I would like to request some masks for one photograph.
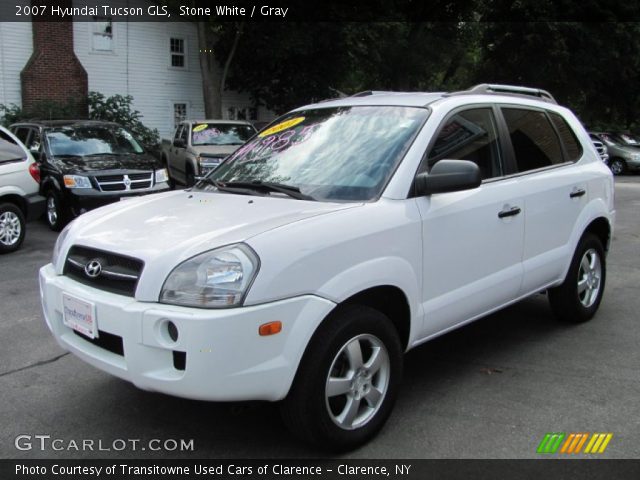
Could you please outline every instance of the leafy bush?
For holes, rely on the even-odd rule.
[[[82,110],[76,100],[70,99],[65,102],[61,102],[50,100],[45,100],[37,102],[29,109],[24,109],[15,104],[5,105],[0,103],[0,124],[7,126],[16,122],[34,119],[44,120],[63,119],[71,119],[77,117],[77,112]]]
[[[23,113],[21,108],[15,104],[8,105],[0,104],[0,124],[6,127],[23,119]]]
[[[124,127],[128,130],[140,141],[147,147],[152,147],[158,144],[160,140],[158,129],[150,129],[142,124],[140,112],[132,108],[133,97],[129,95],[125,96],[117,94],[107,98],[102,94],[98,92],[89,92],[88,100],[89,110],[89,117],[92,119],[116,122]]]

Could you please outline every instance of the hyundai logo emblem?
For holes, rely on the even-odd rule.
[[[96,278],[101,274],[102,270],[102,265],[98,259],[93,259],[86,264],[84,268],[85,273],[88,277],[92,278]]]

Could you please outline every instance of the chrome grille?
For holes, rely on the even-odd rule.
[[[144,265],[142,261],[134,258],[115,254],[95,249],[79,246],[73,246],[68,253],[63,274],[83,284],[111,292],[133,297],[135,293],[136,286]],[[87,266],[96,260],[100,265],[100,272],[94,276],[90,276],[88,270]]]
[[[95,177],[100,190],[105,192],[138,190],[151,188],[153,184],[153,172],[140,172],[138,173],[134,173],[110,175],[100,175]]]
[[[598,141],[593,141],[593,143],[596,148],[596,149],[601,156],[605,153],[606,153],[606,151],[603,143]]]
[[[608,151],[606,147],[603,142],[596,140],[592,140],[592,142],[596,149],[601,159],[604,160],[608,159]]]

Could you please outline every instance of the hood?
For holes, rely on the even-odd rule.
[[[65,173],[91,173],[104,171],[121,170],[152,170],[160,167],[160,163],[155,158],[148,154],[144,153],[142,154],[137,154],[117,155],[109,154],[84,157],[80,156],[60,157],[55,157],[56,162],[60,164]]]
[[[203,145],[201,146],[192,146],[193,150],[197,153],[207,155],[225,156],[229,155],[237,150],[241,145]]]
[[[306,201],[277,196],[264,197],[211,192],[194,192],[187,190],[180,190],[140,197],[115,203],[81,215],[72,224],[64,248],[68,249],[72,244],[86,246],[134,257],[145,261],[143,277],[154,283],[156,279],[162,282],[174,267],[190,257],[221,246],[244,241],[255,235],[304,219],[340,210],[357,207],[361,204],[346,204]]]

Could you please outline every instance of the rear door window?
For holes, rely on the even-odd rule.
[[[25,127],[20,127],[16,129],[14,133],[19,140],[24,144],[26,145],[29,136],[30,130],[29,128]]]
[[[505,107],[502,110],[513,148],[518,171],[523,172],[534,170],[564,163],[565,161],[560,143],[557,135],[545,112],[537,110]]]

